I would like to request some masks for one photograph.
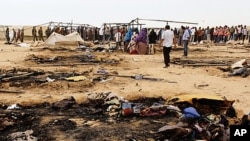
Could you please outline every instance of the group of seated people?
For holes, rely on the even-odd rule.
[[[131,27],[126,34],[125,37],[124,41],[125,39],[124,51],[127,52],[131,54],[139,54],[144,55],[142,54],[147,54],[148,47],[147,42],[147,29],[145,28],[143,28],[139,33],[137,28],[135,28],[134,31]]]

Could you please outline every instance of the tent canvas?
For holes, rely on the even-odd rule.
[[[44,43],[44,45],[47,45],[52,46],[58,44],[63,44],[74,43],[83,44],[84,42],[84,40],[80,37],[79,33],[75,32],[72,33],[65,36],[57,33],[53,32],[49,37]]]

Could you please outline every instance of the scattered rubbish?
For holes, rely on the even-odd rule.
[[[66,81],[78,81],[88,80],[90,81],[85,81],[81,84],[82,86],[91,87],[93,83],[93,82],[88,79],[88,78],[84,76],[87,75],[92,71],[91,68],[86,68],[86,71],[82,70],[82,72],[63,72],[57,71],[53,72],[49,71],[46,72],[42,70],[38,69],[37,70],[19,68],[15,68],[8,70],[3,70],[5,69],[0,70],[0,79],[1,83],[0,85],[2,88],[1,90],[0,88],[0,92],[5,93],[15,93],[19,94],[20,93],[24,93],[26,88],[39,87],[45,88],[43,87],[46,86],[53,88],[57,88],[55,86],[61,87],[64,83],[69,83]],[[59,85],[54,85],[51,83],[46,83],[48,82],[56,82],[53,84],[61,84]],[[19,90],[13,87],[17,87],[25,90]],[[69,80],[65,81],[67,78]],[[74,86],[76,85],[71,85]]]
[[[184,94],[182,95],[174,96],[169,98],[166,103],[168,105],[175,105],[179,107],[179,108],[183,110],[185,108],[191,105],[201,114],[212,114],[210,113],[217,114],[224,113],[228,110],[229,110],[232,105],[233,105],[234,101],[230,101],[220,96],[214,95],[195,94]]]
[[[88,80],[89,79],[84,76],[75,76],[71,77],[65,78],[65,80],[77,82],[80,81]]]
[[[185,59],[181,58],[173,58],[173,60],[171,62],[178,65],[182,65],[183,67],[186,66],[192,66],[196,67],[201,66],[228,66],[228,64],[233,60],[220,60],[216,59],[218,60],[210,59],[196,59],[188,58],[190,59],[183,58]]]
[[[133,109],[133,113],[136,114],[140,114],[142,109],[143,109],[143,104],[138,103],[134,103],[134,106],[132,107]]]
[[[108,55],[102,58],[100,58],[91,54],[88,51],[87,53],[79,55],[63,56],[49,56],[35,55],[33,54],[28,56],[25,60],[26,61],[34,62],[37,64],[45,66],[64,66],[81,65],[85,65],[102,64],[118,64],[119,62],[119,60],[111,58],[108,58],[111,56],[108,56]]]
[[[28,72],[26,73],[26,72],[21,74],[17,74],[14,76],[3,78],[0,80],[5,81],[9,81],[13,80],[20,79],[27,77],[34,74],[34,72]]]
[[[122,103],[122,115],[127,116],[131,115],[133,113],[132,104],[128,102],[126,103]]]
[[[48,77],[45,79],[49,82],[54,82],[56,80],[54,79],[50,79],[52,78]]]
[[[199,84],[198,87],[205,87],[209,86],[209,84]]]
[[[132,60],[135,62],[139,62],[139,59],[133,58]]]
[[[247,66],[247,62],[246,59],[243,59],[231,65],[231,67],[232,69],[241,68],[245,66],[246,64]]]
[[[52,107],[53,109],[66,110],[70,108],[75,104],[76,104],[76,102],[73,96],[70,97],[65,99],[64,99],[60,101],[58,101],[52,104]]]
[[[31,44],[24,43],[20,43],[19,45],[18,43],[18,46],[23,47],[31,47]]]
[[[19,141],[23,140],[32,141],[38,141],[38,139],[36,137],[32,136],[33,132],[33,130],[26,130],[28,131],[20,132],[16,132],[12,133],[8,136],[8,140],[12,140]]]
[[[101,68],[100,67],[97,71],[98,74],[108,74],[108,73],[105,69]]]
[[[143,79],[143,75],[139,74],[137,75],[136,76],[135,74],[134,79],[139,80]]]
[[[158,131],[158,133],[157,131],[158,137],[155,139],[160,140],[165,140],[167,139],[173,141],[184,139],[188,139],[186,138],[191,134],[193,130],[190,128],[184,128],[172,125],[168,125],[161,127]]]
[[[106,101],[104,104],[105,106],[105,104],[110,105],[120,105],[121,104],[118,98],[119,97],[114,97],[114,98],[107,100]]]
[[[221,70],[224,72],[229,72],[228,75],[229,76],[242,76],[240,77],[244,78],[250,75],[250,65],[247,61],[246,59],[243,59],[233,64],[229,67],[225,68],[219,68],[221,67],[217,68]]]
[[[241,60],[233,64],[232,64],[230,68],[231,68],[230,73],[229,72],[228,76],[240,76],[244,78],[245,77],[249,76],[250,74],[250,64],[247,63],[246,59],[242,59],[244,60]]]
[[[21,106],[18,104],[14,104],[12,105],[7,107],[7,111],[8,110],[21,109]]]
[[[183,112],[183,113],[184,118],[199,118],[200,116],[200,115],[196,110],[196,109],[192,107],[187,107],[189,108],[185,108]]]
[[[157,81],[161,81],[165,79],[160,78],[155,78],[145,77],[145,76],[141,74],[131,75],[122,75],[116,74],[102,73],[95,73],[92,75],[102,75],[106,77],[109,76],[124,77],[128,78],[132,78],[136,80],[146,80]]]
[[[60,101],[52,103],[52,108],[49,103],[41,104],[46,107],[40,109],[36,109],[36,104],[29,108],[25,107],[22,107],[23,111],[4,111],[0,119],[0,131],[5,134],[0,135],[0,139],[3,140],[9,139],[10,140],[26,140],[30,137],[35,140],[41,139],[46,140],[54,140],[48,133],[53,129],[58,130],[64,133],[68,136],[71,132],[76,129],[82,132],[74,136],[74,139],[97,139],[100,131],[103,135],[102,138],[108,139],[104,135],[119,137],[120,141],[126,134],[126,138],[139,140],[143,140],[146,138],[153,140],[214,140],[223,141],[223,139],[229,138],[229,122],[228,117],[215,112],[211,114],[200,112],[204,107],[198,105],[193,98],[189,104],[184,104],[180,105],[177,102],[172,105],[167,105],[168,102],[158,98],[140,98],[130,101],[124,99],[111,92],[92,92],[87,95],[89,102],[82,105],[78,105],[73,97],[66,98]],[[37,126],[36,122],[40,121],[42,116],[48,116],[48,114],[63,118],[53,118],[42,126]],[[249,124],[248,114],[242,118],[242,124]],[[93,125],[97,125],[100,130],[98,134],[94,134],[96,130],[93,126],[86,123],[92,123]],[[9,129],[15,129],[17,128],[22,128],[21,132],[10,132]],[[83,127],[77,125],[75,121],[82,119]],[[106,124],[114,124],[118,126],[109,128]],[[172,111],[179,114],[179,116],[175,116],[169,113]],[[124,131],[125,133],[120,136],[116,132]],[[151,128],[149,130],[143,129],[143,133],[140,132],[143,127]],[[128,135],[128,130],[134,133],[132,135]],[[210,99],[217,99],[217,97],[212,97],[211,95]],[[123,123],[130,122],[131,126]],[[26,125],[31,125],[36,128],[32,128]],[[28,130],[34,130],[34,132],[28,132]],[[33,113],[31,115],[27,114],[27,112]],[[73,120],[67,118],[69,115]],[[61,111],[53,110],[50,109],[58,109]],[[215,105],[216,108],[221,105]],[[199,100],[198,96],[195,100]],[[187,102],[189,98],[186,97]],[[34,117],[33,115],[40,115]],[[215,103],[209,103],[212,105]]]
[[[14,124],[14,122],[6,118],[0,118],[0,131],[2,131],[7,128],[7,127],[15,125]]]

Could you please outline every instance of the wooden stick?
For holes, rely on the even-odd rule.
[[[19,91],[11,90],[0,89],[0,92],[7,93],[23,93],[23,91]]]
[[[45,66],[69,66],[82,65],[90,65],[103,64],[119,64],[117,63],[108,63],[102,62],[94,63],[88,62],[90,63],[79,63],[65,64],[40,64],[38,65]]]
[[[34,72],[30,72],[32,73],[26,73],[19,75],[14,76],[5,78],[0,79],[4,81],[9,81],[15,79],[21,78],[34,74]]]
[[[136,79],[136,74],[135,76],[127,75],[123,75],[111,74],[99,73],[95,73],[92,75],[98,75],[111,76],[122,77],[126,77]],[[144,79],[145,80],[158,81],[165,80],[161,78],[153,78],[145,77],[142,75],[141,79],[137,79],[139,80],[143,80]]]
[[[134,78],[134,76],[126,75],[110,74],[100,73],[95,73],[92,75],[98,75],[111,76],[121,77],[125,77]]]
[[[185,66],[228,66],[228,64],[210,64],[200,63],[196,63],[194,64],[182,64]]]

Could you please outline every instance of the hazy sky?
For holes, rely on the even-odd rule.
[[[127,23],[136,18],[149,19],[157,19],[173,21],[177,21],[196,22],[200,24],[198,26],[233,25],[243,24],[244,25],[250,25],[250,0],[1,0],[1,6],[0,10],[1,16],[0,25],[37,25],[50,22],[50,21],[59,22],[63,22],[70,23],[68,22],[87,24],[93,25],[99,27],[106,22],[123,22]],[[150,26],[164,26],[166,23],[149,22],[141,21],[141,23],[146,23]],[[175,24],[169,22],[170,26]]]

